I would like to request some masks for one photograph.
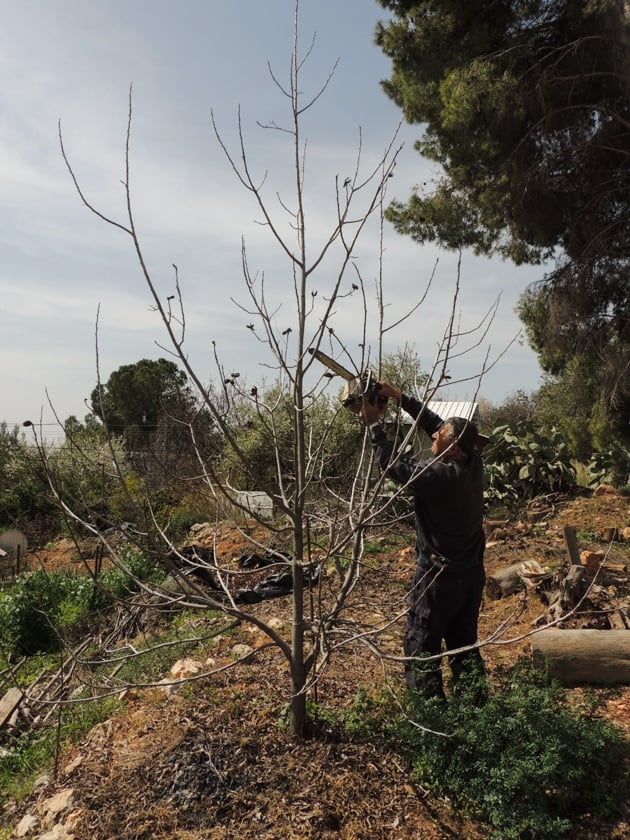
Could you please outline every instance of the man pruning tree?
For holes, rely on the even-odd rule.
[[[484,664],[476,644],[479,613],[485,581],[484,560],[485,538],[483,530],[483,466],[478,446],[479,436],[475,424],[458,416],[443,420],[425,405],[388,384],[381,381],[377,395],[395,399],[432,439],[431,458],[420,460],[408,455],[397,455],[381,423],[383,400],[363,398],[358,412],[368,428],[379,464],[395,482],[412,489],[414,496],[417,567],[408,601],[408,613],[404,639],[405,654],[408,659],[405,669],[407,685],[427,698],[445,699],[439,655],[445,642],[456,692],[464,688],[471,691],[478,702],[483,702],[486,691]],[[427,656],[439,657],[423,664],[421,658]]]

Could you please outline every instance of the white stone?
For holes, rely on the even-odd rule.
[[[277,617],[271,617],[267,622],[270,628],[276,631],[280,631],[286,627],[286,622],[281,619]]]
[[[33,785],[33,790],[36,792],[42,790],[47,787],[51,783],[51,779],[50,775],[46,774],[42,774],[36,779]]]
[[[49,824],[53,820],[60,814],[69,809],[73,803],[74,789],[68,788],[58,792],[43,802],[42,806],[42,811],[45,815],[46,819]]]
[[[239,643],[232,647],[231,653],[234,659],[241,659],[253,653],[255,649],[246,644]]]
[[[176,679],[184,679],[190,677],[195,676],[203,671],[203,665],[200,661],[188,658],[185,658],[177,661],[171,668],[170,673]]]
[[[51,829],[43,834],[37,836],[36,840],[74,840],[75,836],[73,833],[68,832],[66,828],[61,824],[55,824]]]
[[[71,774],[76,768],[80,766],[83,760],[83,756],[79,754],[70,762],[64,767],[63,772],[66,776],[67,775]]]
[[[29,814],[25,814],[20,821],[20,822],[15,830],[15,834],[17,838],[25,837],[28,833],[35,829],[38,823],[38,819],[35,815]]]

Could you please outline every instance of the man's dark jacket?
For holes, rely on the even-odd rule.
[[[464,571],[483,562],[485,543],[483,528],[483,464],[478,450],[474,449],[464,464],[451,460],[439,461],[432,457],[420,461],[408,455],[397,456],[394,452],[394,444],[388,439],[382,426],[376,425],[371,428],[372,439],[380,466],[392,479],[413,489],[416,526],[416,553],[418,562],[424,566],[445,566],[451,572]],[[402,395],[401,406],[431,437],[444,422],[439,416],[413,397]]]

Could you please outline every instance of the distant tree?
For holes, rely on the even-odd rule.
[[[67,437],[85,431],[98,433],[103,431],[103,426],[99,418],[94,413],[90,413],[84,416],[84,422],[79,421],[75,415],[70,415],[64,422],[64,431]]]
[[[107,528],[113,524],[115,514],[112,510],[112,498],[119,496],[119,484],[127,480],[131,472],[131,466],[121,436],[108,436],[102,425],[92,420],[84,425],[71,416],[64,423],[67,438],[47,455],[46,466],[55,492],[76,515],[87,522]]]
[[[295,473],[295,457],[292,444],[295,409],[292,395],[283,390],[281,384],[276,384],[260,394],[254,404],[243,401],[238,414],[233,433],[244,458],[237,457],[231,449],[225,452],[220,466],[228,481],[245,490],[253,490],[264,484],[279,493],[278,480],[280,475],[286,480]],[[340,411],[341,403],[323,394],[316,399],[306,400],[303,410],[304,426],[309,449],[316,444],[321,447],[320,457],[309,464],[308,480],[311,487],[322,487],[346,488],[355,476],[363,434],[363,430],[352,414],[345,410]],[[270,447],[270,441],[277,442]]]
[[[621,435],[630,418],[630,308],[627,277],[630,266],[630,89],[629,5],[621,0],[422,0],[378,0],[393,16],[391,22],[377,26],[376,41],[393,62],[392,77],[383,83],[384,91],[402,108],[407,121],[427,126],[417,146],[420,153],[443,168],[443,175],[417,188],[407,203],[393,202],[388,215],[398,229],[420,242],[435,241],[449,249],[469,247],[482,254],[500,254],[518,263],[538,263],[556,254],[558,267],[525,295],[519,311],[544,370],[559,381],[566,374],[571,380],[574,356],[581,371],[591,370],[589,401]]]
[[[594,283],[586,291],[577,278],[575,285],[562,283],[541,283],[522,294],[518,310],[526,329],[530,344],[537,352],[543,368],[548,374],[542,393],[547,420],[551,411],[555,412],[555,422],[562,426],[578,457],[586,458],[593,449],[606,447],[617,441],[630,448],[630,313],[627,276],[618,276],[616,292],[609,283]]]
[[[21,436],[19,426],[10,427],[4,420],[0,424],[0,480],[3,475],[5,468],[15,450],[20,446]]]
[[[513,427],[520,423],[534,420],[537,402],[536,395],[527,392],[522,389],[518,389],[506,397],[502,403],[497,405],[485,400],[480,402],[480,412],[484,429],[489,431],[498,426],[508,425]]]
[[[421,362],[416,351],[407,344],[384,355],[380,368],[380,378],[394,385],[407,393],[414,394],[422,393],[429,380],[428,374],[422,370]]]
[[[90,403],[94,413],[111,433],[123,435],[129,441],[137,440],[139,436],[156,430],[160,416],[166,412],[177,413],[183,405],[190,404],[191,398],[186,375],[171,361],[162,358],[156,361],[143,359],[133,364],[123,365],[111,374],[106,383],[97,385],[92,392]]]
[[[620,0],[527,0],[378,0],[395,15],[391,22],[377,27],[376,41],[393,61],[392,78],[383,83],[384,91],[402,108],[408,122],[427,123],[424,137],[416,146],[423,155],[445,168],[445,176],[422,195],[416,192],[405,206],[396,202],[389,213],[399,228],[422,242],[433,239],[450,248],[471,246],[481,253],[500,253],[518,262],[531,262],[551,255],[558,245],[573,259],[581,258],[586,247],[592,254],[628,257],[627,229],[630,198],[630,149],[628,80],[629,54],[627,4]]]

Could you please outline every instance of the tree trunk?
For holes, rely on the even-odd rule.
[[[293,569],[293,612],[291,673],[293,690],[290,707],[291,711],[290,722],[292,734],[300,737],[304,736],[306,728],[306,696],[304,689],[306,682],[306,672],[304,662],[304,605],[303,601],[304,589],[303,567],[294,560]]]
[[[532,653],[534,664],[538,667],[546,667],[550,676],[555,678],[565,685],[584,683],[616,684],[630,684],[630,630],[562,630],[548,629],[536,633],[532,638]]]

